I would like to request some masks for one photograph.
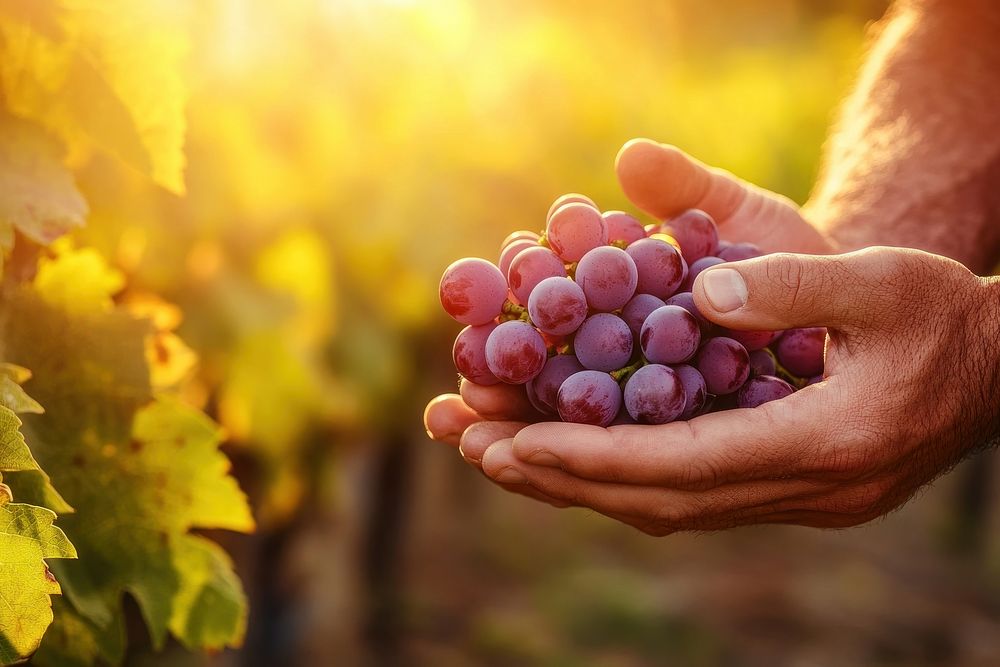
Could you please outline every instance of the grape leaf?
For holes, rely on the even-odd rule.
[[[23,413],[27,412],[41,414],[45,409],[27,394],[16,380],[14,375],[6,370],[12,365],[0,364],[0,404],[17,413]]]
[[[33,657],[33,662],[42,665],[59,665],[63,667],[85,667],[95,664],[100,657],[114,665],[122,661],[126,639],[125,630],[120,618],[116,617],[106,627],[101,627],[87,620],[64,598],[53,598],[53,612],[57,622],[53,624],[45,635],[44,641]]]
[[[32,368],[35,374],[28,387],[47,409],[45,417],[24,416],[36,456],[79,512],[60,521],[82,556],[70,566],[52,564],[67,598],[79,615],[99,633],[120,622],[122,593],[134,595],[156,646],[163,646],[168,630],[187,646],[213,648],[239,644],[246,622],[245,597],[227,559],[211,543],[188,534],[192,528],[218,528],[247,531],[254,526],[245,498],[228,472],[228,460],[218,449],[220,429],[203,414],[165,395],[152,397],[144,343],[151,327],[119,309],[106,310],[100,299],[91,300],[89,311],[68,310],[60,298],[53,301],[28,289],[12,295],[5,335],[8,358]],[[108,650],[107,643],[92,641],[106,661],[114,662],[121,653]],[[54,639],[72,632],[56,618]],[[56,283],[81,279],[65,271]],[[43,655],[61,655],[56,646]],[[46,295],[64,292],[47,288]]]
[[[43,559],[67,559],[76,557],[75,550],[61,530],[53,525],[56,515],[49,510],[29,505],[7,502],[8,496],[0,493],[0,664],[8,664],[24,659],[34,651],[53,618],[50,596],[60,594],[60,586],[47,568]]]
[[[18,382],[31,376],[23,368],[9,364],[0,364],[0,473],[7,473],[9,481],[16,481],[19,491],[19,498],[47,508],[60,514],[70,513],[74,510],[53,487],[47,474],[41,469],[31,453],[20,430],[23,425],[14,412],[42,413],[41,406],[23,391]]]
[[[87,204],[76,188],[72,175],[62,162],[59,144],[41,128],[32,122],[14,118],[0,110],[0,247],[8,251],[13,245],[15,228],[35,242],[46,244],[73,228],[82,226],[88,212]],[[0,50],[0,63],[4,58]]]
[[[92,144],[114,154],[172,192],[183,192],[186,87],[181,76],[181,61],[189,48],[180,5],[164,0],[140,3],[129,0],[81,0],[71,3],[60,3],[53,14],[36,13],[49,17],[44,24],[25,16],[27,12],[0,14],[0,84],[8,108],[17,116],[34,119],[63,138],[74,153],[83,154]]]

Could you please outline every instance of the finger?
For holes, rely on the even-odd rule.
[[[655,426],[624,425],[603,429],[591,426],[550,422],[528,425],[514,437],[513,454],[523,463],[559,468],[586,480],[703,490],[731,483],[781,477],[814,479],[836,465],[840,431],[837,426],[842,420],[837,413],[843,400],[835,377],[826,382],[808,387],[782,399],[751,409],[741,409],[709,414],[687,421]]]
[[[514,455],[512,440],[502,440],[488,448],[482,461],[484,473],[499,482],[528,484],[546,495],[578,506],[587,507],[616,518],[624,517],[666,530],[691,529],[709,529],[729,523],[735,519],[783,509],[790,503],[798,503],[802,497],[823,492],[827,486],[804,480],[780,480],[729,485],[704,491],[692,492],[653,486],[641,486],[608,482],[597,482],[576,477],[561,469],[524,463]]]
[[[486,450],[497,441],[512,438],[528,424],[521,422],[497,421],[482,421],[471,425],[461,436],[459,450],[466,461],[475,467],[481,468],[481,461]]]
[[[723,171],[712,169],[673,146],[644,139],[634,139],[625,144],[616,156],[616,172],[624,193],[636,206],[653,216],[662,219],[673,217],[690,208],[699,208],[707,212],[720,224],[725,223],[741,205],[750,191],[744,182]]]
[[[673,217],[690,207],[707,211],[720,226],[720,232],[725,238],[753,242],[765,251],[788,250],[817,253],[828,253],[831,245],[815,228],[803,220],[794,202],[777,194],[763,190],[724,171],[706,166],[675,147],[645,139],[635,139],[625,144],[616,158],[616,169],[623,191],[637,207],[662,220]]]
[[[570,505],[566,501],[549,496],[540,490],[528,484],[518,481],[510,483],[494,479],[487,475],[483,475],[508,492],[514,493],[560,508],[568,507]],[[500,446],[505,446],[509,447],[510,439],[499,441]]]
[[[892,288],[902,274],[912,274],[921,268],[922,259],[932,256],[914,250],[890,248],[871,248],[841,255],[821,256],[779,253],[743,261],[721,264],[703,271],[695,280],[693,294],[698,310],[710,319],[729,328],[756,330],[777,330],[801,327],[828,326],[842,329],[861,325],[870,328],[899,311],[899,290]]]
[[[467,406],[459,395],[453,394],[446,394],[434,398],[426,407],[424,413],[424,423],[428,436],[433,439],[452,445],[458,446],[462,435],[470,426],[482,419],[477,413]]]
[[[489,386],[478,385],[463,379],[460,385],[460,392],[465,403],[483,418],[491,420],[510,420],[533,421],[539,418],[538,412],[532,407],[522,386],[514,385],[500,384]]]
[[[537,501],[542,502],[557,508],[566,508],[571,506],[565,501],[548,496],[529,485],[523,484],[507,484],[497,483],[497,485],[509,492],[517,494]]]

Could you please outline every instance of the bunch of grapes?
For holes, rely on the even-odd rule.
[[[522,386],[532,404],[543,417],[602,426],[623,423],[661,424],[729,408],[753,408],[822,379],[825,328],[794,329],[782,332],[729,330],[711,323],[698,311],[690,290],[697,275],[710,266],[762,255],[754,244],[721,241],[714,220],[704,212],[693,208],[666,222],[644,226],[635,217],[620,211],[601,212],[590,198],[574,194],[558,198],[550,209],[543,234],[517,230],[503,241],[497,265],[476,257],[458,260],[447,268],[440,282],[440,301],[448,314],[467,327],[458,334],[452,353],[457,370],[468,381],[485,386],[501,382]]]

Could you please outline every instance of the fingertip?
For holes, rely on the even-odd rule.
[[[521,422],[498,422],[484,421],[472,425],[462,434],[459,449],[464,459],[475,467],[481,467],[481,463],[486,450],[493,444],[499,440],[511,438],[526,425]]]
[[[490,477],[496,479],[498,475],[506,469],[511,468],[517,461],[512,455],[512,439],[506,439],[495,442],[487,447],[483,454],[481,461],[481,466],[484,473]]]
[[[624,143],[617,153],[615,160],[616,171],[621,166],[631,160],[645,150],[650,146],[658,146],[658,143],[649,138],[632,138]]]
[[[621,187],[628,198],[638,207],[656,217],[668,218],[697,205],[707,190],[710,176],[705,167],[674,146],[655,142],[648,139],[635,139],[626,143],[619,152],[616,161],[616,171]]]
[[[426,405],[423,417],[425,429],[429,437],[438,441],[457,446],[462,433],[471,425],[479,421],[480,417],[464,403],[461,397],[455,394],[445,394],[436,397]]]

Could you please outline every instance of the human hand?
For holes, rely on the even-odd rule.
[[[519,421],[476,421],[480,418],[514,418],[528,414],[526,406],[513,403],[517,388],[463,386],[464,401],[444,397],[428,407],[427,424],[432,435],[455,442],[460,431],[462,455],[503,486],[555,504],[585,506],[658,536],[681,530],[711,530],[752,523],[791,523],[829,528],[864,523],[897,507],[919,488],[998,432],[998,368],[995,342],[1000,323],[997,282],[976,277],[955,261],[914,250],[875,248],[829,257],[779,254],[708,268],[695,283],[695,298],[702,313],[727,328],[768,330],[824,325],[829,328],[825,381],[758,408],[726,411],[660,426],[620,426],[608,428],[562,423],[525,424]],[[465,414],[464,433],[454,415]]]
[[[669,219],[692,207],[709,212],[719,227],[721,236],[731,242],[752,242],[766,252],[786,251],[824,253],[832,252],[833,248],[800,214],[797,206],[789,199],[754,186],[721,170],[708,167],[673,146],[657,143],[647,139],[634,139],[624,145],[615,159],[615,169],[624,194],[640,209],[659,220]],[[460,395],[448,394],[436,397],[427,407],[424,423],[431,437],[455,445],[469,426],[483,420],[490,422],[479,426],[466,438],[463,450],[468,461],[477,465],[486,446],[498,439],[510,437],[528,421],[536,421],[540,416],[527,401],[522,388],[506,386],[481,387],[463,380]],[[527,493],[525,488],[515,487],[511,489]]]

